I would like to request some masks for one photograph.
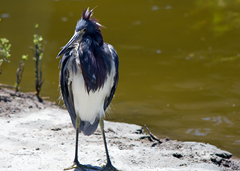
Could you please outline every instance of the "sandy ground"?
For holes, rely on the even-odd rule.
[[[39,102],[33,93],[22,93],[0,88],[0,123],[1,127],[0,136],[0,171],[31,171],[35,170],[52,171],[62,170],[71,166],[74,157],[75,143],[75,131],[70,121],[70,117],[66,110],[61,109],[50,102]],[[165,139],[161,139],[161,144],[157,141],[153,141],[148,134],[146,134],[141,126],[131,124],[111,122],[105,121],[105,131],[110,155],[113,165],[120,170],[126,171],[201,171],[240,170],[240,161],[233,158],[231,153],[219,149],[213,145],[194,142],[182,142],[174,140]],[[100,166],[106,164],[106,159],[103,142],[99,127],[96,132],[90,136],[79,135],[79,160],[81,164],[93,166],[97,170],[102,170]]]
[[[10,170],[14,171],[19,170],[62,170],[67,167],[71,166],[74,155],[75,131],[70,122],[70,118],[66,110],[54,108],[48,108],[42,110],[33,112],[16,114],[0,118],[1,129],[0,138],[0,170]],[[178,170],[185,171],[190,170],[205,171],[235,170],[231,167],[232,161],[228,159],[232,156],[229,152],[221,150],[212,145],[201,143],[191,142],[165,141],[161,144],[154,142],[150,142],[147,135],[142,133],[142,127],[137,125],[111,122],[105,122],[105,128],[109,151],[113,165],[120,170],[133,171],[139,170],[148,171],[158,170],[161,171],[165,170],[172,171]],[[83,164],[94,166],[100,170],[100,166],[105,164],[106,160],[104,148],[101,133],[99,129],[91,136],[84,136],[80,133],[79,152],[79,161]],[[223,167],[224,164],[229,167]]]

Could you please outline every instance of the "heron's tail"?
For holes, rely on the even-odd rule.
[[[83,131],[83,134],[88,136],[94,133],[97,128],[97,127],[99,123],[99,118],[96,118],[93,124],[92,124],[88,121],[82,121],[82,119],[80,124],[79,131],[79,132]]]

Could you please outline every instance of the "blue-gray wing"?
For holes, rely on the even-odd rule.
[[[70,79],[70,74],[75,74],[70,72],[77,72],[77,67],[76,60],[73,59],[70,54],[72,54],[69,52],[73,49],[68,49],[63,56],[60,62],[61,67],[60,76],[60,83],[62,95],[65,105],[70,115],[74,128],[76,129],[76,113],[75,109],[74,104],[72,89],[72,82]],[[99,118],[96,118],[94,122],[95,123],[90,124],[90,122],[86,121],[82,121],[80,118],[80,121],[79,132],[84,131],[82,132],[86,135],[91,135],[97,128],[99,122]]]
[[[114,67],[111,68],[115,69],[114,81],[113,86],[111,89],[109,96],[106,97],[104,103],[104,110],[106,110],[108,106],[109,106],[114,95],[115,91],[117,87],[119,76],[118,68],[119,66],[119,61],[117,53],[113,46],[109,44],[107,44],[110,52],[111,54],[112,59],[114,63]]]
[[[71,57],[70,53],[71,49],[68,49],[64,54],[60,62],[61,67],[60,76],[60,83],[62,96],[66,107],[71,117],[72,122],[74,126],[75,129],[76,127],[76,114],[74,106],[73,96],[72,91],[72,83],[70,79],[70,72],[72,72],[71,68],[68,68]]]

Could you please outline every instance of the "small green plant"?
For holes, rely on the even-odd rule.
[[[34,57],[33,56],[33,60],[35,60],[35,83],[36,95],[39,99],[39,96],[42,84],[43,84],[42,78],[41,63],[43,55],[43,51],[41,42],[42,42],[43,39],[41,35],[40,37],[38,34],[38,24],[35,25],[36,30],[36,34],[34,34],[34,38],[33,40],[34,44],[34,48],[32,48]]]
[[[5,38],[0,38],[0,58],[1,56],[0,61],[0,74],[2,73],[2,69],[1,66],[3,62],[3,61],[9,63],[10,63],[9,59],[7,59],[11,56],[10,53],[11,44],[9,44],[9,40]]]
[[[16,72],[16,80],[15,84],[16,92],[20,91],[19,90],[19,85],[22,79],[22,75],[24,70],[25,62],[28,58],[28,55],[22,55],[23,62],[22,59],[19,63],[19,66]]]

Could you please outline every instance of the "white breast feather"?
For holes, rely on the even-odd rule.
[[[80,118],[83,121],[88,121],[92,124],[95,120],[96,117],[103,117],[105,116],[104,107],[104,101],[107,96],[109,96],[110,93],[114,83],[115,70],[115,66],[113,61],[112,64],[112,70],[109,75],[108,75],[103,87],[98,90],[94,92],[90,91],[88,95],[88,93],[85,87],[84,80],[80,66],[79,66],[77,74],[70,74],[71,76],[72,86],[74,105],[77,116],[78,114]],[[75,60],[77,59],[79,58],[75,58]]]

